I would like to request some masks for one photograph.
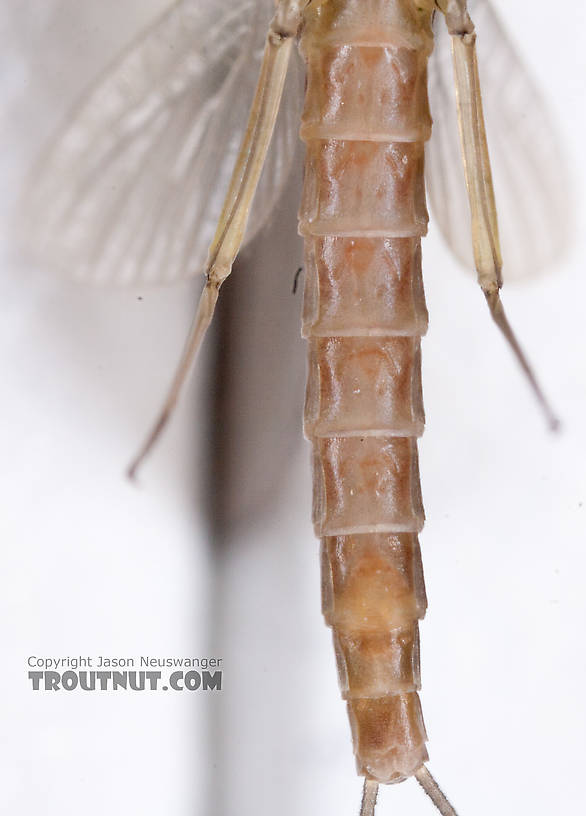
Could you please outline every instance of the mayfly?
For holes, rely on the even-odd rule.
[[[458,256],[467,260],[470,228],[474,265],[492,316],[523,367],[552,427],[557,423],[507,322],[500,299],[501,262],[496,214],[480,92],[474,24],[491,26],[505,50],[508,44],[487,2],[459,0],[302,0],[266,0],[206,3],[184,0],[174,5],[98,84],[45,157],[27,203],[43,259],[69,269],[80,279],[119,282],[173,280],[205,270],[206,280],[185,352],[163,411],[129,471],[133,475],[168,421],[214,311],[219,291],[245,238],[250,238],[268,218],[287,177],[294,144],[295,81],[284,91],[294,41],[298,41],[308,70],[301,136],[306,145],[305,177],[299,224],[306,246],[303,332],[309,343],[309,369],[304,428],[313,446],[314,526],[322,542],[322,603],[326,621],[332,628],[343,697],[347,702],[358,772],[365,780],[361,813],[373,814],[378,786],[415,776],[443,815],[455,812],[427,768],[426,736],[420,703],[418,622],[427,608],[418,540],[424,518],[419,483],[416,440],[424,426],[420,369],[420,339],[428,326],[421,276],[421,239],[428,228],[424,186],[424,151],[432,130],[427,89],[428,61],[435,128],[427,163],[430,196],[442,230]],[[535,141],[526,142],[526,165],[538,164],[545,193],[523,206],[524,232],[535,236],[523,259],[513,255],[513,270],[536,269],[556,256],[560,236],[550,227],[558,186],[545,175],[551,141],[545,119]],[[434,44],[434,27],[443,16],[451,36],[459,129],[470,215],[462,210],[448,95],[445,52]],[[260,62],[260,76],[241,145],[243,88]],[[515,95],[502,94],[503,120],[515,108]],[[511,66],[495,60],[492,80],[497,83]],[[262,60],[258,54],[258,33],[269,28]],[[530,85],[519,92],[531,94],[536,117],[542,111]],[[514,160],[510,158],[507,184],[515,186]],[[506,220],[509,230],[516,230],[518,221]]]

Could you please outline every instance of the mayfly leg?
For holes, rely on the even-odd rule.
[[[502,263],[494,192],[484,120],[476,50],[476,37],[474,25],[467,11],[467,0],[438,0],[438,5],[445,15],[448,30],[451,35],[459,129],[466,184],[471,214],[474,261],[477,273],[478,282],[485,296],[492,318],[504,337],[521,367],[542,409],[551,430],[557,430],[560,423],[549,403],[508,321],[499,293],[502,286]]]
[[[209,250],[204,272],[206,280],[180,362],[164,404],[152,428],[127,471],[129,478],[134,479],[138,469],[157,441],[171,416],[213,316],[221,285],[231,272],[233,264],[242,243],[251,206],[270,143],[280,104],[293,42],[301,22],[301,11],[308,0],[280,0],[268,31],[260,74],[244,137],[236,162],[215,235]]]

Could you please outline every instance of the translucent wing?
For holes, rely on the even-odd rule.
[[[74,277],[95,282],[168,282],[196,274],[202,269],[215,227],[252,100],[268,24],[274,11],[274,0],[217,0],[212,4],[194,0],[182,0],[165,13],[116,61],[83,100],[40,163],[25,201],[24,213],[27,235],[32,235],[35,252],[43,262]],[[288,174],[295,147],[300,93],[299,78],[293,65],[271,148],[248,225],[247,241],[269,216]]]
[[[568,212],[568,182],[559,142],[543,100],[519,59],[489,0],[469,0],[468,7],[476,27],[480,77],[483,103],[495,190],[503,259],[503,276],[505,281],[533,276],[554,263],[567,244],[569,231]],[[437,15],[436,25],[439,29],[429,68],[430,99],[434,124],[427,154],[426,180],[433,216],[453,252],[466,267],[473,271],[470,219],[463,174],[458,131],[450,44],[442,15]]]

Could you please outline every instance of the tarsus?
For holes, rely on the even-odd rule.
[[[180,363],[162,409],[151,430],[137,454],[128,467],[127,474],[129,479],[134,480],[138,469],[155,444],[166,426],[178,400],[181,391],[186,381],[211,320],[218,295],[218,287],[207,282],[203,289]]]
[[[560,422],[550,405],[518,341],[508,320],[498,291],[484,291],[486,299],[492,318],[504,337],[520,365],[545,415],[550,431],[558,431],[560,427]]]

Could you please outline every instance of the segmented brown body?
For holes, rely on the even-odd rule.
[[[427,227],[423,172],[424,141],[430,137],[431,123],[427,101],[426,64],[432,45],[432,0],[330,0],[325,4],[313,3],[307,8],[300,47],[307,63],[307,90],[301,135],[307,146],[304,189],[300,213],[300,231],[306,241],[306,279],[303,331],[309,342],[309,368],[304,429],[313,446],[314,522],[316,533],[321,538],[323,610],[327,623],[332,627],[342,693],[347,703],[359,773],[381,782],[397,782],[413,774],[427,758],[425,732],[417,690],[420,686],[418,621],[425,613],[426,602],[418,539],[424,520],[419,481],[416,439],[424,429],[420,364],[420,337],[426,332],[427,316],[422,286],[420,239]]]

